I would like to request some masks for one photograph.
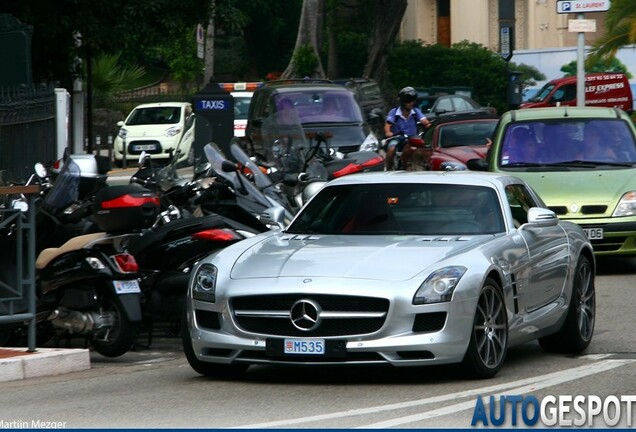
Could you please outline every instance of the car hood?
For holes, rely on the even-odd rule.
[[[231,271],[231,278],[236,279],[285,277],[336,277],[389,280],[398,281],[412,278],[429,266],[478,243],[488,241],[493,236],[483,236],[461,237],[456,236],[434,237],[408,236],[381,236],[295,235],[280,233],[255,244],[247,249],[238,257]],[[416,260],[411,258],[417,256]]]
[[[437,152],[451,157],[461,162],[465,163],[469,160],[477,158],[485,158],[487,151],[487,147],[482,145],[478,145],[474,146],[463,146],[444,148],[438,148]]]
[[[636,190],[636,169],[602,169],[580,171],[536,172],[510,171],[510,173],[526,181],[541,197],[548,206],[565,206],[569,208],[574,204],[579,206],[586,205],[604,205],[609,206],[607,210],[611,215],[617,202],[625,192]]]
[[[307,124],[303,124],[303,131],[310,133],[314,133],[321,132],[331,136],[329,143],[332,148],[356,146],[360,146],[369,132],[368,127],[363,123],[326,123],[322,124],[312,123]]]

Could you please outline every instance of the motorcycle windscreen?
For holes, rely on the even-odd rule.
[[[223,161],[228,160],[214,143],[210,143],[204,147],[204,151],[213,171],[216,175],[230,181],[235,192],[236,198],[239,203],[243,202],[244,206],[259,212],[271,207],[272,205],[261,191],[245,177],[238,178],[243,175],[236,172],[224,172],[222,167]]]
[[[270,162],[274,163],[275,167],[284,174],[297,174],[304,171],[306,158],[310,149],[309,143],[306,138],[304,130],[294,101],[284,96],[280,101],[277,101],[277,111],[269,115],[264,121],[261,129],[263,137],[263,143],[266,159]]]
[[[81,171],[79,166],[69,155],[65,161],[63,166],[52,187],[44,199],[44,203],[51,208],[59,210],[63,209],[67,207],[78,200]]]
[[[260,169],[254,161],[250,159],[246,153],[242,150],[238,144],[233,143],[230,148],[232,155],[236,161],[240,163],[251,171],[256,185],[259,189],[263,190],[268,187],[271,187],[273,184],[269,177],[264,173]]]

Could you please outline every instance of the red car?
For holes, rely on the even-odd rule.
[[[409,170],[463,170],[467,169],[466,165],[468,160],[478,158],[485,158],[488,149],[487,144],[498,122],[498,117],[489,110],[476,110],[459,113],[452,113],[440,115],[433,120],[432,124],[426,131],[423,137],[423,146],[407,146],[401,154],[402,166]]]

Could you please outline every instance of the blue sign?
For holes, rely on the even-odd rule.
[[[228,100],[222,99],[204,99],[196,101],[196,111],[224,111],[228,110],[230,105]]]
[[[568,13],[602,12],[609,10],[611,6],[611,0],[596,0],[592,1],[588,0],[570,0],[568,1],[557,1],[557,13],[567,14]]]

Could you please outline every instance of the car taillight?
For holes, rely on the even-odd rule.
[[[339,170],[336,171],[332,174],[334,178],[337,178],[342,176],[359,172],[362,170],[362,165],[358,164],[353,164],[353,163],[347,165]]]
[[[118,267],[121,272],[125,273],[134,272],[138,271],[139,267],[135,259],[132,255],[126,253],[122,253],[113,256],[113,258]]]
[[[231,241],[243,239],[240,235],[234,231],[229,229],[211,229],[198,232],[192,235],[193,238],[198,240],[215,241]]]

